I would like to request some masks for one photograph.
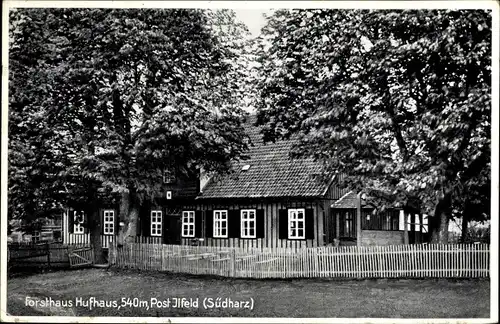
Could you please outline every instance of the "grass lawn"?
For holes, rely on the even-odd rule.
[[[70,271],[58,271],[8,279],[8,314],[15,315],[106,316],[161,317],[207,316],[214,317],[238,316],[245,317],[297,317],[352,318],[361,317],[384,318],[486,318],[490,316],[489,295],[490,280],[342,280],[299,279],[295,280],[264,280],[230,279],[120,270],[83,269]],[[151,307],[151,298],[165,301],[174,297],[198,298],[198,307],[184,308],[146,308],[139,304],[145,300]],[[229,298],[233,301],[254,299],[254,309],[234,308],[215,308],[205,309],[202,304],[204,298]],[[109,303],[113,301],[120,305],[122,297],[136,299],[136,307],[101,307],[75,306],[77,297],[87,302],[91,297]],[[53,304],[51,308],[25,306],[27,295],[33,304],[51,297],[53,301],[73,301],[73,308]]]

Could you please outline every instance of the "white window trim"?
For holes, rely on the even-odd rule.
[[[305,239],[305,208],[296,208],[294,209],[288,209],[288,239]],[[292,222],[296,222],[297,225],[300,221],[303,225],[302,228],[302,232],[303,234],[299,236],[297,234],[293,236],[291,235],[292,223]],[[291,216],[294,211],[297,216],[300,213],[302,213],[303,217],[302,219],[291,219]],[[298,233],[298,225],[297,229],[296,233]]]
[[[103,213],[103,231],[104,235],[112,235],[114,234],[115,216],[115,211],[113,210],[104,210]],[[112,219],[110,220],[106,220],[106,217],[110,217]],[[108,227],[105,225],[109,225]]]
[[[428,233],[428,215],[424,214],[423,213],[422,217],[421,232],[426,233]]]
[[[76,215],[77,211],[74,211],[73,214],[73,234],[84,234],[85,232],[85,230],[82,224],[76,222]],[[85,215],[83,211],[79,211],[82,213],[82,221],[83,223],[85,219]]]
[[[182,237],[195,237],[195,211],[183,211],[182,214]],[[191,225],[193,230],[191,235],[185,233],[189,233],[189,229]],[[190,217],[193,220],[185,222],[186,216],[189,220]]]
[[[214,210],[213,213],[213,237],[216,238],[228,238],[228,230],[229,232],[228,223],[228,210]],[[225,235],[217,235],[217,232],[222,232],[216,230],[219,228],[219,224],[223,224],[221,223],[225,221],[225,225],[226,233]],[[225,214],[225,219],[217,219],[216,216],[217,213],[222,216],[222,214]],[[221,231],[223,229],[222,225],[221,227]]]
[[[151,236],[162,236],[163,229],[162,226],[162,211],[160,210],[151,210],[150,217],[150,230]],[[155,225],[155,232],[153,235],[153,225]],[[153,213],[155,213],[155,221],[153,221]],[[160,225],[159,231],[158,229],[158,225]],[[159,216],[159,221],[157,221],[157,220]]]
[[[256,209],[242,209],[240,212],[240,237],[243,238],[247,238],[251,239],[256,238],[257,225],[256,220]],[[249,223],[253,221],[253,225],[254,233],[253,235],[247,234],[249,235],[245,235],[245,229],[244,225]],[[245,212],[247,213],[247,217],[245,220],[243,217],[243,213]],[[253,213],[253,218],[249,218],[251,213]]]

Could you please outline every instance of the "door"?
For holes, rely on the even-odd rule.
[[[171,244],[180,245],[181,243],[181,216],[177,214],[175,215],[166,215],[166,223],[165,240],[165,244]]]

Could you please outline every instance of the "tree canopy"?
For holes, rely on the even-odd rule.
[[[475,189],[490,182],[491,54],[491,17],[489,12],[481,10],[319,10],[279,10],[270,17],[260,39],[259,98],[257,105],[259,121],[264,126],[263,135],[266,140],[298,136],[300,140],[294,151],[294,156],[312,156],[325,164],[325,172],[339,172],[346,175],[344,184],[354,190],[365,190],[373,203],[381,207],[388,206],[410,208],[431,215],[434,241],[446,241],[448,220],[452,217],[452,206],[460,206]]]
[[[245,114],[241,108],[243,73],[246,60],[242,44],[237,41],[248,31],[236,22],[234,12],[225,10],[215,12],[183,9],[21,9],[10,12],[9,155],[9,204],[11,217],[24,218],[50,213],[66,204],[76,204],[93,207],[100,200],[118,198],[125,213],[136,209],[141,200],[154,198],[159,194],[162,170],[174,167],[179,174],[189,175],[202,169],[215,173],[228,172],[231,159],[238,158],[247,147],[240,118]]]

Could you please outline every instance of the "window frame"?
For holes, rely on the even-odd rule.
[[[213,213],[213,238],[228,238],[228,234],[229,230],[228,225],[228,210],[214,210]],[[219,216],[225,215],[225,219],[220,218],[220,217],[218,219],[217,215]],[[225,235],[221,234],[223,230],[225,230]],[[222,226],[225,225],[224,227]]]
[[[115,211],[113,210],[104,210],[103,213],[103,234],[106,235],[114,235],[115,231],[114,232],[115,226]],[[106,220],[106,217],[111,217],[111,220]],[[106,213],[110,213],[110,215],[106,215]],[[107,229],[107,227],[106,225],[109,225]],[[109,229],[109,228],[111,228],[111,232]]]
[[[182,211],[182,231],[181,233],[182,237],[192,238],[195,237],[195,211],[193,210]],[[192,226],[192,234],[189,234],[190,226]],[[186,217],[188,217],[187,221],[185,221]],[[188,234],[186,234],[186,229],[188,232]]]
[[[163,215],[162,210],[160,210],[154,209],[156,210],[151,210],[150,215],[150,235],[152,236],[161,237],[163,232],[162,223]],[[154,232],[153,234],[153,230],[154,228]]]
[[[343,227],[344,235],[345,237],[349,237],[351,238],[355,237],[354,219],[354,215],[353,215],[348,211],[344,211],[344,215],[345,215]]]
[[[306,239],[305,220],[305,208],[291,208],[293,209],[288,209],[287,214],[288,212],[288,236],[287,234],[288,239],[293,239],[302,240]],[[292,235],[292,229],[296,229],[295,235]],[[298,218],[298,216],[301,212],[303,218]],[[302,230],[302,235],[297,235],[299,234],[299,230]],[[302,223],[302,227],[298,227],[299,223]],[[296,227],[292,227],[292,224],[296,224]],[[295,218],[292,219],[292,217],[295,213]]]
[[[256,209],[242,209],[240,212],[240,238],[251,239],[255,239],[257,236],[257,222]],[[250,223],[253,223],[253,235],[250,234],[245,234],[245,230],[246,230],[245,224],[249,225],[248,228],[247,232],[249,233],[252,228],[252,226],[250,226]],[[244,213],[246,213],[248,217],[244,218],[244,217]],[[253,217],[251,219],[250,217],[251,213],[253,213]]]
[[[31,238],[32,236],[32,242],[37,243],[40,241],[41,233],[40,231],[35,231],[33,232]]]
[[[79,234],[77,235],[85,234],[85,229],[82,224],[85,220],[85,215],[84,211],[80,211],[80,212],[82,215],[82,222],[76,222],[77,212],[78,211],[73,211],[73,234]]]
[[[388,209],[384,211],[373,214],[373,209],[363,209],[364,218],[362,220],[361,230],[384,231],[399,231],[399,214],[398,210],[394,209]],[[368,219],[368,215],[370,215],[370,219]]]

